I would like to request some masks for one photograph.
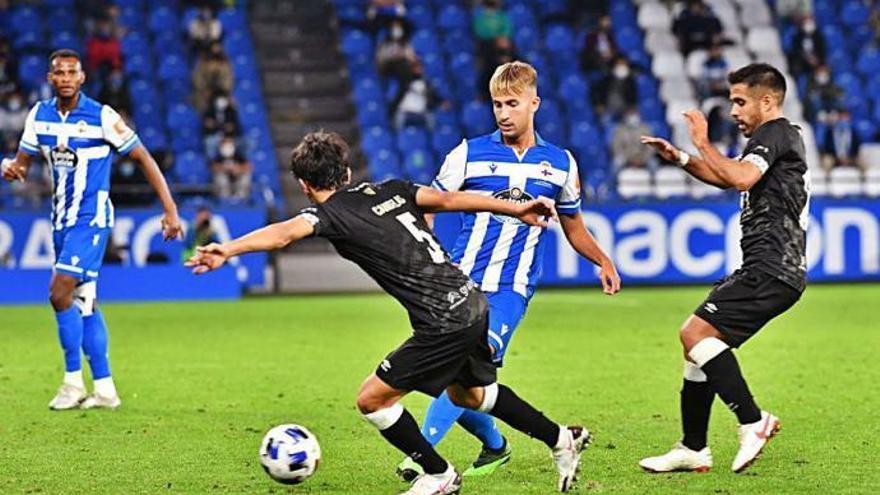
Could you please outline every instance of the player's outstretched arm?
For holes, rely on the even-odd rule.
[[[32,156],[22,151],[18,151],[14,158],[4,158],[0,164],[0,172],[5,180],[9,182],[17,180],[24,182],[26,179],[28,171],[33,160]]]
[[[688,156],[687,163],[681,167],[691,175],[703,182],[722,189],[726,189],[730,187],[712,170],[705,164],[699,156]],[[641,136],[641,143],[652,147],[665,160],[677,163],[681,163],[681,157],[687,154],[661,137],[646,136]]]
[[[580,214],[568,215],[559,215],[560,224],[569,243],[579,254],[601,268],[599,275],[603,290],[607,295],[613,295],[620,291],[621,287],[620,277],[612,260],[602,249],[592,235],[586,228]]]
[[[283,222],[275,223],[253,231],[241,237],[225,243],[213,243],[197,248],[195,254],[184,265],[193,268],[193,273],[201,274],[221,267],[229,258],[250,252],[267,251],[279,249],[304,238],[311,236],[314,232],[314,226],[303,217],[298,216]]]
[[[486,196],[463,192],[445,192],[426,187],[419,187],[416,196],[416,202],[418,206],[430,213],[445,211],[478,212],[485,211],[518,218],[529,225],[547,227],[547,218],[557,218],[556,211],[552,201],[543,197],[524,203],[515,203]]]
[[[162,221],[163,235],[165,240],[181,238],[182,232],[182,227],[177,208],[164,177],[157,164],[147,149],[142,145],[137,145],[129,154],[139,165],[147,180],[158,196],[163,207],[164,213]]]
[[[711,143],[708,137],[708,123],[704,115],[697,109],[684,112],[692,142],[699,152],[702,159],[698,161],[712,172],[729,187],[733,187],[740,191],[747,191],[762,178],[762,172],[753,164],[728,158],[716,149]]]

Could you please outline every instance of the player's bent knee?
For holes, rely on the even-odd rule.
[[[51,304],[56,311],[63,311],[69,309],[73,303],[74,293],[76,284],[76,280],[68,276],[62,276],[56,275],[51,281],[49,298]]]
[[[473,389],[466,389],[458,385],[454,385],[447,388],[447,392],[452,403],[459,407],[470,409],[478,409],[480,402],[480,398],[473,391]]]

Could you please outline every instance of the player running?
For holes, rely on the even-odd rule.
[[[586,228],[580,215],[580,185],[577,164],[571,153],[544,140],[535,132],[534,117],[540,106],[540,99],[537,94],[537,72],[528,64],[516,61],[499,66],[490,81],[489,89],[498,130],[492,134],[464,141],[449,153],[433,184],[434,188],[443,191],[468,191],[516,202],[542,197],[555,199],[561,227],[570,245],[581,255],[599,267],[599,277],[606,294],[613,295],[620,290],[620,280],[612,261],[603,251]],[[501,366],[514,334],[534,293],[542,266],[544,227],[525,225],[517,220],[484,212],[471,212],[463,215],[462,227],[452,251],[452,258],[480,287],[487,295],[490,306],[489,340],[494,362]],[[465,471],[464,476],[490,474],[510,459],[511,449],[490,416],[456,406],[444,393],[430,404],[421,430],[432,445],[437,445],[456,421],[482,441],[482,450],[470,468]],[[406,458],[397,468],[398,476],[407,481],[418,475],[418,465]]]
[[[779,418],[756,405],[731,348],[737,348],[758,332],[765,324],[795,304],[805,289],[806,265],[805,249],[809,199],[809,173],[805,158],[805,147],[798,128],[783,117],[782,108],[786,90],[786,80],[778,70],[768,64],[751,64],[729,74],[731,115],[744,135],[750,138],[740,159],[728,159],[712,146],[707,136],[707,121],[699,111],[692,110],[685,113],[691,138],[700,156],[690,156],[661,138],[643,137],[642,142],[655,148],[664,159],[677,162],[694,177],[721,188],[733,187],[742,192],[742,211],[741,215],[743,264],[734,273],[718,282],[707,298],[681,328],[680,337],[685,352],[684,379],[681,395],[683,438],[666,454],[641,460],[640,466],[650,472],[687,471],[706,471],[712,467],[712,457],[707,442],[707,431],[712,403],[716,392],[738,418],[740,447],[732,464],[732,471],[741,472],[757,458],[768,441],[780,428]]]
[[[25,180],[34,157],[41,154],[53,171],[53,209],[51,215],[55,261],[50,288],[50,300],[55,312],[66,371],[59,391],[49,404],[51,410],[64,410],[76,408],[117,408],[121,403],[110,372],[107,328],[102,314],[96,303],[96,285],[106,246],[114,222],[113,209],[109,196],[110,176],[114,150],[132,157],[140,166],[150,184],[157,193],[164,209],[162,224],[165,240],[178,237],[181,231],[177,208],[159,168],[137,136],[113,109],[90,98],[79,90],[86,79],[79,55],[71,50],[63,49],[50,54],[48,80],[55,92],[54,98],[37,103],[28,114],[16,158],[2,160],[2,177],[8,181]],[[81,356],[83,351],[88,359],[94,382],[94,393],[87,395],[82,375]]]
[[[319,132],[307,135],[291,154],[291,167],[303,190],[316,206],[305,209],[292,219],[262,228],[230,242],[200,247],[187,264],[198,274],[220,267],[228,258],[245,253],[278,249],[312,235],[329,239],[341,256],[356,263],[408,311],[414,334],[386,357],[362,386],[357,399],[358,409],[388,442],[417,461],[424,472],[406,493],[410,495],[438,495],[459,493],[461,477],[421,434],[415,420],[398,401],[415,389],[435,397],[445,390],[455,404],[494,415],[516,429],[545,443],[551,450],[559,475],[558,490],[567,492],[576,476],[581,451],[589,441],[589,432],[580,426],[559,426],[496,380],[496,370],[487,341],[488,302],[475,283],[451,262],[424,220],[424,213],[440,211],[488,211],[515,218],[530,225],[546,226],[541,216],[556,215],[551,201],[546,198],[517,203],[464,193],[446,193],[400,181],[349,186],[348,148],[338,135]]]

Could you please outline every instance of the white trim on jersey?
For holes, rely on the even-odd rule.
[[[492,214],[487,212],[479,212],[475,214],[475,219],[471,234],[460,262],[460,266],[463,273],[469,276],[475,264],[476,258],[480,251],[487,231],[490,219]]]
[[[528,236],[523,249],[523,253],[520,258],[514,277],[514,291],[527,298],[527,288],[529,284],[529,274],[535,254],[535,250],[543,228],[535,226],[530,227]]]
[[[54,207],[55,217],[55,230],[60,230],[63,226],[64,209],[66,202],[66,183],[69,170],[66,168],[57,168],[56,171],[58,180],[55,185],[55,203]]]
[[[80,274],[84,272],[83,268],[70,265],[62,263],[55,263],[54,267],[59,268],[65,270],[71,271],[76,273],[80,273]]]
[[[106,145],[101,146],[80,148],[76,150],[78,162],[74,172],[73,194],[70,207],[66,211],[66,221],[65,226],[70,227],[75,225],[77,220],[83,197],[86,187],[88,172],[88,160],[105,158],[110,154],[110,148]],[[99,202],[97,206],[99,209],[101,205]]]
[[[107,203],[109,202],[109,191],[98,190],[97,195],[97,199],[96,212],[95,216],[89,225],[101,228],[107,227],[108,219],[108,212],[109,208]]]
[[[467,140],[462,140],[462,142],[448,153],[441,167],[434,180],[433,184],[441,186],[438,188],[447,191],[456,191],[460,189],[465,179],[465,170],[467,167],[468,145]]]
[[[568,174],[564,171],[555,168],[549,165],[543,165],[531,163],[486,161],[473,161],[467,163],[465,178],[488,177],[509,177],[512,182],[518,182],[522,184],[523,188],[527,179],[543,180],[559,187],[564,187]]]
[[[80,138],[103,139],[104,135],[103,130],[100,126],[90,125],[83,123],[55,122],[35,121],[35,133],[38,135],[59,136],[63,135],[67,138],[73,137]]]
[[[493,248],[492,253],[481,282],[481,289],[485,292],[497,292],[504,264],[508,257],[513,240],[521,224],[519,223],[504,223],[498,236],[497,242]]]

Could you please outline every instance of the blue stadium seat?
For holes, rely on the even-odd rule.
[[[545,48],[556,56],[564,52],[574,52],[575,47],[574,42],[574,34],[571,29],[566,26],[560,25],[556,25],[549,28],[545,33],[544,42]]]
[[[536,2],[540,15],[544,20],[552,17],[558,18],[567,15],[568,7],[566,0],[543,0],[539,2]]]
[[[419,149],[427,149],[429,142],[428,134],[424,128],[412,126],[408,126],[398,131],[396,142],[397,150],[402,153],[406,153],[410,150]]]
[[[474,100],[464,105],[461,111],[461,122],[464,128],[466,136],[471,137],[491,132],[495,124],[494,117],[492,112],[488,104],[479,100]]]
[[[125,57],[123,69],[127,77],[153,77],[154,69],[149,52],[140,52]]]
[[[66,49],[73,49],[79,53],[83,53],[83,48],[79,37],[72,33],[67,31],[58,31],[53,34],[49,44],[51,49],[54,50],[65,48]]]
[[[521,29],[529,29],[538,34],[539,30],[535,14],[528,5],[522,4],[517,4],[509,7],[508,12],[509,17],[514,28],[514,33]],[[517,45],[523,47],[532,45]]]
[[[551,143],[562,146],[566,143],[566,136],[564,123],[560,120],[553,121],[547,120],[542,123],[537,125],[537,129],[542,138]]]
[[[457,29],[470,29],[470,17],[467,11],[459,5],[453,4],[448,4],[440,10],[438,18],[438,26],[442,28],[446,31]]]
[[[582,122],[572,127],[569,132],[568,141],[572,147],[581,148],[585,148],[595,144],[604,144],[604,138],[601,131],[597,126],[591,125],[585,122]]]
[[[388,112],[387,107],[379,102],[374,100],[359,104],[357,107],[358,122],[362,128],[366,128],[374,126],[388,126]]]
[[[378,182],[382,182],[388,180],[402,177],[402,172],[398,155],[390,150],[384,150],[370,159],[369,166],[369,170],[373,181]]]
[[[222,10],[218,13],[217,17],[223,27],[224,31],[229,32],[233,31],[244,30],[248,28],[246,19],[240,10],[227,8]]]
[[[247,31],[234,31],[229,33],[225,33],[223,39],[223,46],[229,57],[233,57],[240,54],[254,54],[254,49],[253,44]]]
[[[12,32],[18,37],[30,32],[43,33],[44,27],[42,17],[39,12],[35,7],[28,5],[17,5],[11,9],[10,17],[8,22]]]
[[[176,157],[173,169],[175,177],[181,182],[185,184],[206,184],[211,182],[211,175],[208,162],[205,156],[196,151],[185,151]]]
[[[424,57],[432,53],[440,53],[441,48],[440,41],[433,31],[423,29],[415,32],[410,41],[413,48],[419,55],[420,57]]]
[[[74,0],[44,0],[41,2],[44,7],[51,9],[67,9],[69,10],[74,8],[76,1]]]
[[[854,126],[854,130],[861,142],[874,142],[877,138],[878,126],[870,118],[863,118],[856,121]],[[875,114],[879,113],[875,110]]]
[[[431,136],[432,138],[432,146],[435,152],[439,154],[445,154],[449,152],[461,142],[462,138],[461,132],[456,126],[448,125],[443,125],[435,128]]]
[[[77,23],[77,16],[76,11],[66,8],[57,8],[55,9],[50,9],[46,17],[46,26],[50,26],[52,32],[65,31],[75,35],[78,28]]]
[[[181,27],[179,19],[176,12],[167,7],[159,7],[152,10],[149,15],[148,26],[153,33],[168,32],[166,31],[178,32]]]
[[[557,93],[560,99],[564,100],[567,105],[580,110],[590,106],[590,101],[589,97],[590,91],[589,85],[584,77],[578,74],[574,74],[566,77],[559,85]]]
[[[638,28],[628,27],[627,28],[617,29],[614,30],[614,37],[621,51],[628,56],[643,50],[643,41],[641,33]]]
[[[343,35],[341,46],[342,51],[347,55],[364,54],[374,54],[374,49],[372,39],[364,33],[358,30],[353,30]]]
[[[445,34],[443,44],[445,52],[451,56],[464,53],[468,54],[472,54],[474,50],[472,37],[468,29],[457,29],[448,32]]]
[[[866,77],[871,77],[875,74],[880,73],[880,48],[872,47],[871,48],[864,50],[859,56],[856,63],[856,67],[861,74]]]
[[[171,149],[176,153],[182,153],[188,151],[200,151],[203,147],[203,142],[200,129],[193,129],[185,127],[176,130],[172,135],[171,140]]]
[[[124,56],[131,56],[137,54],[144,54],[149,52],[151,48],[149,42],[149,38],[144,32],[134,30],[129,32],[120,40],[121,50]]]
[[[384,126],[373,126],[366,129],[362,134],[361,145],[365,153],[369,156],[373,156],[381,150],[392,150],[394,146],[394,141],[392,136]]]
[[[37,55],[26,55],[19,60],[18,75],[19,81],[28,89],[32,89],[38,87],[41,82],[45,80],[47,69],[46,61],[44,57]]]
[[[384,93],[378,78],[363,78],[363,79],[356,81],[353,93],[356,104],[362,104],[371,101],[382,101],[384,98]]]
[[[12,41],[12,45],[15,50],[21,52],[31,52],[40,51],[45,48],[45,41],[42,30],[35,30],[31,31],[27,31],[17,34]]]
[[[159,127],[143,126],[139,122],[138,127],[138,136],[146,148],[150,150],[165,150],[169,149],[168,142],[166,135]]]
[[[170,55],[168,56],[163,56],[160,61],[157,73],[158,77],[162,80],[183,79],[190,80],[190,69],[184,58],[177,55]]]
[[[515,30],[513,34],[514,36],[514,44],[518,47],[527,47],[534,46],[540,41],[540,34],[536,28],[529,26],[525,26]]]
[[[343,5],[341,6],[337,6],[336,11],[337,18],[344,24],[349,23],[347,24],[358,25],[367,22],[366,9],[363,5]]]
[[[423,148],[417,148],[405,152],[403,165],[405,176],[414,183],[427,185],[431,183],[439,167],[435,162],[434,154]]]
[[[201,120],[197,112],[189,105],[183,103],[179,103],[171,106],[168,111],[166,119],[166,124],[169,130],[172,134],[181,129],[186,128],[195,128],[201,126]]]
[[[450,126],[455,128],[459,128],[459,115],[454,109],[451,108],[447,109],[437,109],[434,113],[435,126],[439,127]]]
[[[414,5],[407,10],[407,17],[416,28],[425,29],[432,29],[434,25],[434,14],[430,7],[423,4],[419,5]]]
[[[844,25],[850,27],[862,24],[870,17],[870,9],[863,1],[854,0],[845,3],[840,13],[840,19]]]
[[[155,34],[152,45],[153,49],[153,53],[160,54],[164,57],[169,55],[173,55],[185,58],[186,54],[184,48],[184,42],[181,36],[177,31],[171,30],[166,30]]]

